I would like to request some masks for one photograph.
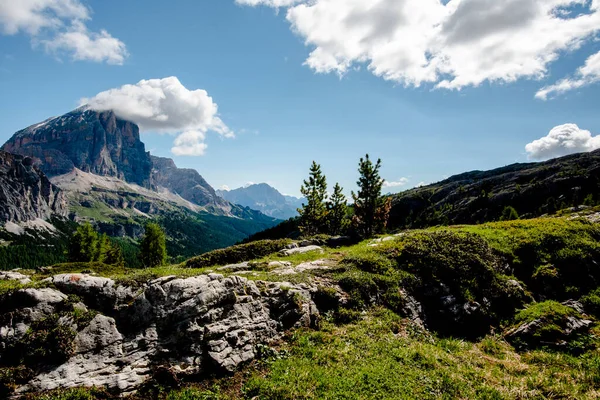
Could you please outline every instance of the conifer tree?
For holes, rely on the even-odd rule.
[[[87,262],[96,261],[99,256],[98,247],[99,249],[99,238],[97,233],[90,223],[86,222],[85,224],[79,226],[71,239],[69,247],[69,260],[75,262]]]
[[[503,209],[502,214],[500,218],[500,221],[507,221],[518,220],[519,218],[518,212],[517,212],[515,208],[511,206],[508,206]]]
[[[330,199],[327,203],[327,217],[328,233],[332,235],[340,235],[344,233],[348,225],[347,215],[347,201],[346,197],[343,193],[343,189],[337,182],[334,187],[334,191]]]
[[[327,187],[326,178],[322,172],[320,165],[313,161],[310,170],[309,180],[304,180],[301,190],[302,195],[306,198],[306,202],[298,211],[300,215],[300,229],[303,234],[308,236],[320,233],[325,228],[327,211],[325,202],[327,195]]]
[[[167,259],[166,242],[166,237],[164,232],[158,224],[154,223],[148,223],[145,228],[145,233],[140,244],[140,255],[143,266],[149,268],[161,266],[165,264]]]
[[[382,162],[379,158],[374,165],[367,154],[365,158],[361,158],[359,164],[359,170],[360,176],[357,184],[359,188],[358,193],[351,192],[354,203],[354,208],[353,227],[360,236],[366,237],[370,237],[384,229],[387,224],[388,215],[391,204],[389,199],[385,199],[381,196],[381,192],[384,181],[379,174]]]
[[[125,265],[123,254],[120,246],[116,243],[112,241],[104,234],[101,240],[103,250],[102,253],[102,259],[100,260],[106,264],[120,267],[124,267]]]

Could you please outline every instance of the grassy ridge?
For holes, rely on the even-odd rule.
[[[216,266],[241,261],[254,261],[256,276],[245,275],[252,279],[312,280],[315,275],[340,285],[349,297],[344,305],[336,303],[332,292],[324,286],[315,297],[324,316],[319,330],[290,331],[285,341],[273,348],[261,348],[259,359],[236,375],[182,388],[164,388],[139,394],[136,399],[155,398],[173,400],[210,399],[576,399],[600,399],[600,329],[593,316],[600,310],[600,228],[584,219],[540,218],[531,220],[492,223],[475,226],[457,226],[408,231],[374,246],[369,240],[353,246],[285,257],[274,253],[288,242],[262,241],[215,251],[176,266],[143,271],[111,270],[99,265],[90,269],[128,284],[166,275],[192,276],[204,273]],[[578,312],[559,303],[566,299],[581,300],[590,314],[583,317],[594,320],[593,329],[560,349],[544,344],[556,338],[568,317],[582,317]],[[327,257],[335,266],[332,270],[281,277],[271,276],[268,261],[290,261],[293,265]],[[506,341],[503,335],[519,324],[539,319],[544,323],[537,348]],[[401,317],[407,299],[404,292],[411,293],[423,306],[431,333]],[[111,399],[108,394],[77,389],[35,398],[47,400]],[[440,299],[450,297],[458,303],[486,305],[470,315],[448,316]],[[80,271],[87,266],[71,265],[58,268],[55,272]]]

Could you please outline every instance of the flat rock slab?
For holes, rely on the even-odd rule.
[[[383,243],[386,242],[395,240],[397,236],[387,236],[389,237],[378,238],[371,241],[367,246],[370,247],[377,247]]]
[[[248,262],[245,262],[236,264],[231,264],[221,267],[217,268],[218,271],[227,271],[231,272],[244,271],[249,270],[251,267]]]
[[[280,251],[280,254],[284,256],[288,256],[296,254],[302,254],[310,252],[317,251],[321,253],[323,253],[323,249],[319,246],[314,245],[310,245],[310,246],[301,247],[289,249],[284,249]]]
[[[5,272],[0,272],[0,280],[13,280],[18,281],[22,284],[24,285],[28,284],[32,282],[29,276],[20,273],[15,271],[3,271]]]
[[[331,268],[331,261],[323,259],[321,260],[317,260],[315,261],[302,263],[293,268],[291,265],[281,267],[274,270],[272,272],[278,275],[289,275],[301,273],[309,271],[318,270],[327,270]]]

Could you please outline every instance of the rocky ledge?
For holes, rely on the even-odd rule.
[[[111,279],[81,274],[62,274],[46,279],[47,287],[21,289],[4,296],[0,301],[0,357],[5,375],[12,375],[9,386],[4,382],[6,395],[80,386],[99,386],[124,394],[133,392],[160,371],[179,377],[230,372],[256,357],[258,346],[268,344],[278,339],[285,330],[296,327],[316,325],[319,314],[312,298],[317,289],[306,284],[294,285],[288,283],[256,282],[237,276],[225,277],[217,273],[188,278],[164,277],[138,287],[119,284]]]

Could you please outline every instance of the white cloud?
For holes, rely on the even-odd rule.
[[[91,19],[91,11],[79,0],[1,0],[0,5],[0,31],[7,35],[14,35],[22,32],[30,36],[34,45],[41,43],[47,51],[56,55],[67,54],[74,60],[83,60],[121,65],[124,61],[128,54],[125,44],[104,30],[98,33],[89,31],[84,22]]]
[[[222,185],[219,189],[219,190],[226,191],[230,191],[230,187],[227,185]]]
[[[383,184],[383,187],[386,188],[394,188],[404,186],[409,182],[409,179],[405,177],[401,177],[403,178],[399,178],[398,181],[389,181],[385,180]]]
[[[439,88],[456,89],[479,85],[485,82],[512,82],[522,78],[539,79],[546,75],[548,66],[564,52],[576,49],[600,30],[600,0],[452,0],[445,2],[438,0],[302,0],[287,7],[286,17],[293,29],[312,50],[305,63],[316,72],[344,74],[357,65],[366,64],[372,73],[385,79],[413,86],[430,83]],[[276,1],[236,0],[243,4],[275,5]],[[574,16],[569,10],[573,6],[583,7],[586,12]]]
[[[535,97],[542,100],[546,100],[553,95],[558,95],[590,85],[595,83],[600,82],[600,51],[587,59],[584,65],[577,70],[574,76],[565,78],[552,85],[544,87],[537,92]]]
[[[299,3],[304,0],[235,0],[236,4],[246,5],[255,7],[256,6],[267,6],[277,8],[290,6]]]
[[[134,85],[128,85],[102,92],[91,98],[81,99],[80,104],[86,104],[91,108],[98,111],[112,110],[119,117],[137,124],[142,132],[150,132],[174,134],[180,135],[175,139],[172,151],[175,155],[197,156],[205,153],[207,146],[204,142],[207,131],[215,132],[225,137],[235,137],[233,133],[218,116],[218,106],[205,90],[188,90],[175,76],[162,79],[143,80]]]
[[[418,188],[423,187],[429,185],[426,182],[422,181],[420,182],[414,187]]]
[[[600,136],[593,136],[589,131],[581,129],[575,124],[566,124],[555,127],[551,130],[548,135],[532,142],[526,145],[525,149],[530,159],[539,160],[544,160],[576,153],[592,151],[600,148]]]

